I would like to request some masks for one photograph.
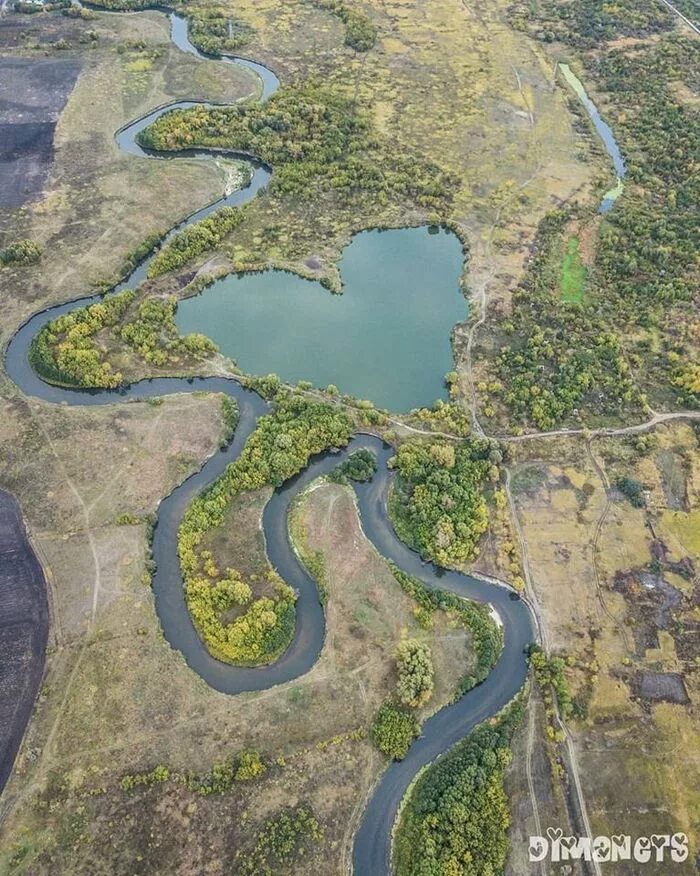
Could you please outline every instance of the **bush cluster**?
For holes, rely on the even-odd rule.
[[[411,441],[402,444],[389,464],[397,470],[398,478],[388,506],[392,521],[400,537],[424,556],[443,566],[455,565],[474,558],[478,552],[478,542],[488,523],[487,510],[482,490],[486,477],[498,471],[495,465],[497,443],[486,440],[472,440],[455,445],[451,443],[437,441],[430,443]]]
[[[14,242],[0,251],[0,264],[10,266],[24,266],[36,264],[41,258],[43,251],[42,247],[37,243],[29,239],[23,239]]]
[[[378,749],[394,760],[403,760],[412,742],[419,735],[420,727],[415,717],[407,710],[389,702],[381,706],[376,715],[371,728],[371,737]]]

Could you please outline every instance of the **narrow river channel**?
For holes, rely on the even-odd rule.
[[[141,381],[113,390],[82,390],[46,384],[33,370],[29,361],[30,343],[43,326],[58,316],[100,299],[93,295],[36,313],[17,331],[7,347],[5,362],[8,376],[24,394],[51,403],[73,405],[109,405],[185,392],[222,392],[236,399],[241,415],[232,443],[209,459],[198,473],[184,481],[159,505],[152,549],[157,566],[153,581],[155,606],[166,640],[183,655],[191,669],[215,689],[229,694],[266,689],[298,677],[314,666],[324,644],[325,620],[315,582],[298,560],[288,538],[287,513],[294,498],[312,480],[328,472],[357,448],[366,448],[376,455],[379,470],[369,483],[355,485],[363,530],[379,553],[430,586],[493,606],[503,624],[504,646],[497,663],[485,681],[429,719],[403,761],[389,765],[373,791],[354,841],[353,857],[355,874],[379,876],[390,872],[391,832],[398,808],[409,785],[418,772],[468,734],[475,725],[500,711],[520,690],[528,673],[525,649],[536,637],[534,620],[528,604],[507,587],[428,564],[398,539],[387,517],[386,502],[392,475],[386,464],[393,451],[374,435],[357,434],[340,453],[327,453],[313,459],[307,469],[275,491],[264,511],[263,524],[269,561],[298,593],[296,634],[290,647],[273,666],[246,670],[217,661],[208,653],[193,625],[186,606],[176,549],[177,531],[185,509],[197,493],[214,481],[237,456],[268,404],[254,392],[244,389],[236,380],[222,377],[162,378]],[[158,109],[118,131],[117,143],[137,159],[159,157],[139,149],[136,134],[161,114],[174,108],[192,105],[193,101],[182,101]],[[250,186],[197,212],[172,230],[172,234],[224,203],[243,203],[256,195],[270,177],[270,169],[256,162]],[[173,39],[180,48],[200,55],[188,41],[185,19],[171,14]],[[136,286],[145,277],[151,255],[112,291]],[[262,98],[272,95],[279,82],[272,72],[246,61],[263,77]],[[205,150],[195,150],[197,157],[214,154]]]

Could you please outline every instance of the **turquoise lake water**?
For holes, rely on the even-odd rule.
[[[342,392],[373,401],[377,406],[400,412],[432,404],[439,398],[445,398],[444,375],[454,367],[450,339],[453,326],[467,317],[467,303],[458,285],[463,263],[462,246],[450,231],[422,228],[363,232],[355,236],[345,250],[339,266],[344,285],[343,295],[333,295],[317,283],[278,271],[222,278],[199,295],[179,303],[176,320],[181,333],[201,332],[216,342],[222,353],[235,361],[244,372],[259,375],[276,373],[286,381],[308,380],[320,388],[332,383]]]

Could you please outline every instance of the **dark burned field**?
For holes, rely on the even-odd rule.
[[[53,157],[53,139],[56,122],[76,81],[80,68],[80,61],[72,58],[34,58],[2,57],[0,61],[0,207],[13,208],[39,196],[43,189]]]
[[[18,504],[11,494],[0,490],[0,792],[9,776],[26,726],[31,715],[35,699],[42,677],[48,631],[48,609],[45,577],[26,534]]]

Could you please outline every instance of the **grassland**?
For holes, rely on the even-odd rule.
[[[53,640],[45,684],[12,782],[1,804],[3,873],[225,872],[267,817],[300,800],[312,806],[324,829],[324,843],[313,847],[303,866],[312,873],[345,873],[353,827],[383,762],[363,734],[379,704],[393,688],[393,649],[404,632],[430,640],[438,676],[433,705],[446,701],[470,657],[467,637],[443,617],[430,634],[418,627],[411,605],[363,538],[348,491],[336,485],[315,489],[299,511],[310,550],[325,556],[328,632],[323,657],[308,676],[274,691],[226,699],[203,686],[162,640],[147,584],[146,525],[117,526],[120,514],[151,515],[161,497],[213,451],[223,428],[217,401],[193,396],[96,410],[64,409],[23,400],[3,376],[0,380],[0,483],[17,495],[52,580]],[[572,655],[571,680],[579,710],[573,729],[594,829],[603,833],[684,828],[697,846],[697,650],[692,639],[698,578],[682,577],[678,564],[689,556],[699,563],[695,537],[700,477],[695,433],[681,427],[660,429],[647,450],[616,438],[593,442],[590,456],[584,441],[532,442],[513,451],[513,487],[536,590],[554,649]],[[375,0],[364,5],[380,31],[375,49],[361,56],[345,46],[342,22],[308,3],[240,0],[234,14],[252,28],[247,53],[264,61],[292,85],[315,75],[363,105],[377,133],[414,154],[426,154],[457,178],[448,215],[468,239],[471,255],[466,277],[475,310],[487,301],[491,327],[508,318],[540,218],[552,208],[587,199],[606,181],[605,165],[587,129],[573,121],[544,49],[508,25],[508,6]],[[118,153],[113,131],[148,108],[182,96],[234,102],[255,89],[253,78],[229,65],[197,62],[170,47],[165,16],[151,11],[137,16],[98,16],[85,24],[53,15],[20,19],[31,38],[6,48],[12,56],[35,58],[40,51],[63,51],[81,59],[82,71],[58,122],[55,159],[43,198],[0,218],[0,246],[19,228],[45,250],[39,264],[2,273],[3,343],[25,317],[43,305],[73,297],[111,280],[133,246],[221,194],[231,169],[220,162],[138,160]],[[241,227],[215,252],[150,286],[150,294],[181,293],[192,273],[271,263],[306,273],[309,256],[317,258],[317,275],[332,278],[341,248],[360,227],[420,222],[433,218],[423,209],[379,204],[343,212],[329,199],[294,201],[267,195],[256,200]],[[539,700],[534,700],[533,737],[524,726],[509,779],[515,816],[510,868],[525,873],[523,850],[535,821],[524,768],[531,762],[541,824],[564,824],[566,809],[553,745],[543,743],[546,723]],[[200,772],[242,748],[257,748],[271,766],[263,779],[205,799],[169,781],[129,796],[120,788],[120,776],[157,765]],[[253,575],[263,561],[258,518],[265,493],[241,496],[210,549],[235,554]],[[516,533],[500,489],[492,497],[492,527],[483,539],[479,567],[511,579],[523,573]],[[684,594],[668,628],[654,635],[657,604],[615,584],[617,572],[634,586],[649,572]],[[648,670],[682,674],[691,703],[646,702],[635,694],[635,678]],[[609,484],[632,475],[649,487],[649,510],[633,509]],[[463,402],[469,388],[466,324],[455,333],[456,395]],[[490,380],[484,365],[498,343],[497,334],[483,332],[476,379]],[[584,265],[591,254],[585,226],[572,227]],[[65,38],[69,49],[32,48],[49,30],[52,43]],[[567,286],[582,274],[574,253],[569,254]],[[670,550],[660,569],[652,544],[660,539]],[[90,49],[79,41],[86,25],[99,35]],[[551,270],[561,283],[564,251]],[[126,356],[119,366],[138,374]]]
[[[577,304],[582,303],[585,289],[586,270],[581,258],[579,249],[580,245],[578,238],[573,236],[568,239],[564,256],[561,267],[561,297],[563,302]]]
[[[584,792],[594,833],[628,832],[633,835],[680,830],[688,834],[692,848],[700,834],[697,812],[697,707],[698,703],[696,609],[698,553],[693,522],[697,514],[700,464],[697,433],[688,426],[658,429],[643,439],[604,439],[587,444],[570,440],[535,443],[515,468],[512,483],[517,509],[527,543],[533,579],[553,650],[571,657],[568,675],[574,696],[575,718],[569,723],[574,735]],[[689,699],[683,703],[640,695],[639,682],[648,672],[680,675]],[[636,508],[613,486],[622,477],[634,478],[644,485],[646,507]],[[529,800],[522,762],[513,779],[517,799],[527,814]],[[549,812],[546,794],[540,816]],[[670,595],[674,606],[667,612],[664,607]],[[552,763],[558,756],[548,743]]]

